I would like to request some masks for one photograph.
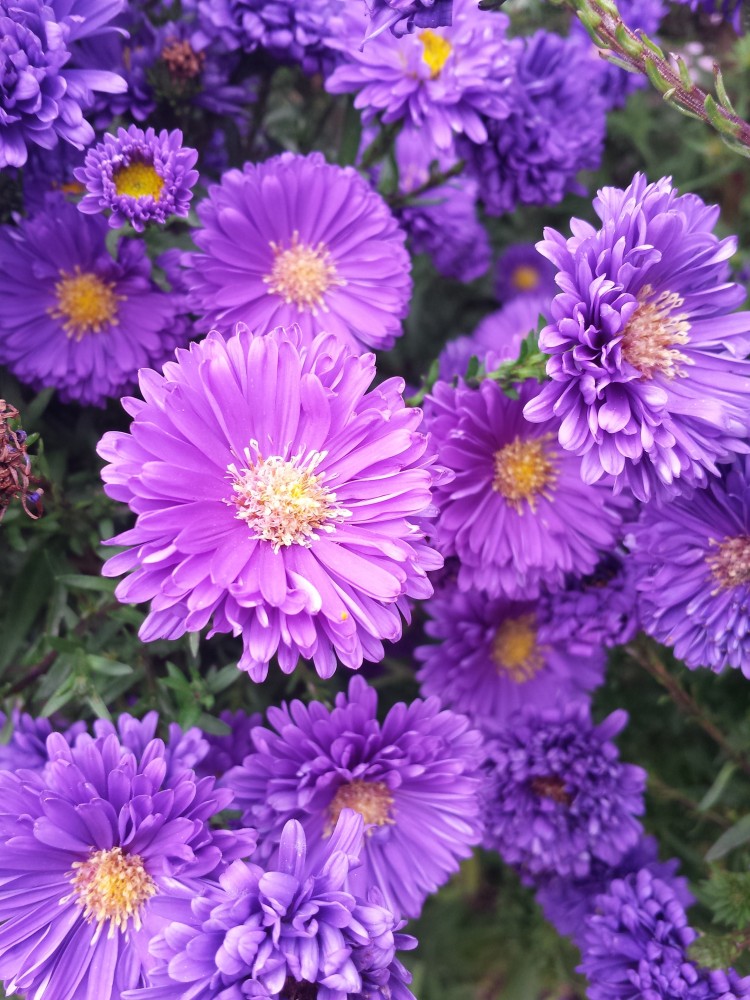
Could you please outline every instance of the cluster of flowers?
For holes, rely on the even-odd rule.
[[[729,971],[708,973],[690,960],[686,886],[642,832],[644,773],[620,761],[612,739],[626,722],[621,712],[594,726],[587,699],[603,679],[607,651],[645,630],[693,667],[750,669],[750,429],[744,401],[750,373],[750,314],[736,311],[745,293],[728,275],[736,241],[714,236],[717,211],[663,179],[602,190],[594,203],[599,226],[574,219],[570,238],[550,229],[537,248],[513,247],[498,262],[498,311],[444,350],[423,411],[406,405],[399,377],[377,382],[374,354],[397,341],[411,296],[411,253],[429,253],[440,272],[467,282],[488,272],[492,251],[478,214],[559,202],[599,160],[607,115],[633,86],[618,69],[599,62],[582,34],[512,37],[505,14],[481,14],[471,0],[260,2],[256,0],[184,0],[181,20],[152,22],[125,0],[0,0],[0,161],[22,185],[27,213],[0,225],[0,362],[25,384],[56,389],[63,401],[99,406],[140,384],[140,396],[123,399],[131,429],[106,432],[99,445],[106,493],[137,515],[104,568],[122,602],[151,602],[139,636],[145,642],[209,630],[241,637],[240,669],[262,682],[274,660],[285,674],[309,659],[322,678],[380,660],[422,599],[431,643],[416,650],[423,700],[397,705],[378,723],[374,691],[357,676],[332,707],[294,702],[259,718],[234,717],[228,742],[173,728],[167,744],[155,739],[156,717],[64,731],[18,716],[0,777],[0,975],[8,990],[56,998],[409,1000],[408,976],[395,953],[414,945],[400,930],[479,842],[501,854],[535,889],[552,922],[579,942],[593,1000],[644,997],[714,1000],[750,996],[750,984]],[[358,170],[290,152],[227,170],[222,117],[246,132],[258,72],[282,62],[320,74],[330,95],[352,94],[365,126]],[[131,125],[94,138],[117,119],[141,121],[173,104],[198,115],[208,156],[201,180],[222,174],[199,201],[192,250],[175,245],[153,260],[144,230],[187,218],[200,174],[181,131]],[[491,373],[514,359],[541,314],[548,380],[519,380],[508,393]],[[394,209],[375,189],[369,154],[396,127]],[[27,501],[28,467],[21,437],[3,424],[3,467],[15,469],[11,492]],[[631,2],[633,24],[658,25],[663,5]],[[233,806],[245,826],[219,827],[210,820]],[[471,356],[483,364],[480,377],[467,376]]]

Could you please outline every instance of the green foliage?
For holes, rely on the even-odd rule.
[[[750,872],[737,872],[714,869],[711,874],[711,878],[701,885],[701,897],[704,903],[710,907],[713,912],[715,921],[737,930],[750,929]]]

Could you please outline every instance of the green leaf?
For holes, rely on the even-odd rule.
[[[701,885],[701,898],[713,911],[716,922],[739,929],[746,928],[750,921],[750,873],[715,870],[709,880]]]
[[[702,811],[708,811],[718,802],[727,788],[736,770],[736,766],[734,762],[727,760],[720,770],[715,780],[698,805],[698,809]]]
[[[750,841],[750,814],[740,820],[733,826],[722,834],[705,855],[707,862],[713,862],[726,855],[738,847]]]
[[[57,582],[68,588],[113,594],[116,585],[116,581],[103,577],[73,574],[65,574],[57,577]]]

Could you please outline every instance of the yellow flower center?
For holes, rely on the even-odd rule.
[[[420,32],[418,37],[423,46],[423,60],[430,70],[432,79],[437,78],[444,67],[452,51],[452,47],[449,41],[442,36],[431,30],[427,29]]]
[[[129,195],[136,199],[150,196],[157,202],[164,186],[164,180],[157,172],[153,164],[137,160],[118,169],[113,176],[116,191],[118,195]]]
[[[94,851],[86,861],[73,863],[70,881],[75,892],[61,902],[66,902],[73,897],[83,909],[85,918],[98,924],[97,937],[105,923],[109,922],[108,936],[113,937],[116,929],[124,931],[131,919],[136,930],[141,928],[141,908],[157,891],[156,884],[146,870],[141,857],[137,855],[126,856],[119,846],[106,850]]]
[[[117,324],[118,301],[122,300],[124,296],[116,295],[114,283],[104,281],[92,272],[82,272],[77,265],[72,275],[60,270],[60,279],[55,286],[57,306],[48,310],[51,317],[63,320],[62,326],[68,337],[79,341],[87,334],[100,332],[104,326]]]
[[[534,614],[527,614],[514,618],[507,618],[498,628],[492,641],[491,656],[497,667],[499,673],[507,673],[515,683],[522,684],[533,678],[544,665],[544,658],[537,641],[537,632]]]
[[[690,325],[687,314],[677,312],[685,302],[678,294],[665,291],[655,296],[654,289],[649,285],[645,285],[638,294],[638,306],[622,334],[622,353],[627,362],[639,371],[643,378],[651,380],[656,372],[661,372],[669,379],[681,373],[678,363],[690,364],[694,362],[673,346],[687,344],[689,340]]]
[[[529,265],[520,265],[513,270],[511,278],[511,282],[512,286],[520,291],[526,292],[534,290],[540,285],[540,275],[538,270]]]
[[[534,510],[537,496],[542,495],[550,497],[548,489],[556,480],[555,453],[548,445],[554,435],[550,435],[529,439],[516,438],[494,454],[494,474],[492,487],[521,513],[523,500]]]
[[[314,247],[299,242],[299,234],[295,230],[290,246],[284,250],[272,240],[270,244],[274,254],[274,260],[271,272],[262,279],[270,291],[281,296],[287,304],[294,304],[300,309],[309,310],[315,315],[319,309],[328,311],[323,296],[333,286],[343,287],[348,283],[339,277],[333,258],[324,243],[320,242]]]
[[[317,531],[334,532],[336,524],[351,516],[351,512],[340,507],[337,503],[335,493],[322,486],[323,473],[315,474],[314,470],[324,457],[324,453],[312,452],[305,459],[300,454],[289,461],[277,456],[260,459],[242,469],[230,464],[228,471],[233,479],[233,496],[226,501],[236,506],[236,517],[246,522],[254,538],[271,542],[276,553],[282,547],[294,544],[309,545],[318,538]]]
[[[750,536],[745,535],[728,538],[718,545],[715,553],[707,557],[706,561],[718,586],[715,593],[745,584],[750,583]]]
[[[161,53],[161,57],[167,67],[169,73],[172,78],[179,81],[191,80],[199,76],[202,71],[205,60],[205,52],[195,52],[189,42],[175,38],[169,38],[165,43]]]
[[[392,825],[395,821],[392,815],[393,798],[387,785],[383,782],[371,782],[356,780],[339,787],[329,807],[329,820],[325,830],[330,834],[335,826],[341,812],[345,808],[351,809],[359,813],[366,824],[375,826]]]

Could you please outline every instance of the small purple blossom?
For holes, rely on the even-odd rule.
[[[0,227],[0,359],[21,381],[37,388],[51,387],[57,389],[62,400],[100,406],[134,385],[140,367],[161,363],[185,337],[184,326],[174,326],[175,302],[151,279],[151,265],[146,248],[140,241],[124,239],[119,241],[114,259],[106,245],[107,224],[103,218],[85,217],[60,193],[48,196],[43,210],[13,226]]]
[[[86,730],[86,724],[81,721],[68,725],[57,720],[53,726],[53,720],[45,717],[36,718],[15,708],[9,718],[0,711],[0,728],[9,727],[8,739],[0,743],[0,770],[15,771],[22,768],[41,772],[48,763],[47,738],[55,731],[59,732],[69,744],[74,743],[77,737]]]
[[[247,755],[253,751],[252,732],[255,727],[261,725],[263,720],[260,712],[249,715],[242,710],[232,711],[222,711],[219,719],[229,728],[230,732],[222,736],[205,731],[204,738],[209,747],[208,752],[201,762],[195,768],[199,775],[212,774],[220,777],[233,767],[239,766]]]
[[[351,679],[347,695],[338,693],[331,711],[318,701],[307,705],[297,701],[267,710],[271,729],[255,728],[252,733],[255,751],[224,780],[236,793],[236,801],[260,832],[260,856],[268,856],[278,842],[285,823],[293,818],[302,823],[312,854],[322,851],[341,811],[348,807],[360,813],[368,827],[361,856],[362,865],[349,880],[350,891],[364,893],[370,885],[377,885],[393,912],[417,917],[425,897],[445,882],[481,837],[478,796],[483,742],[464,716],[441,710],[438,698],[395,704],[381,725],[376,719],[377,695],[360,676]]]
[[[705,486],[709,474],[718,475],[716,463],[730,461],[735,452],[746,452],[750,424],[745,403],[750,363],[741,360],[750,345],[750,313],[732,312],[745,298],[745,290],[729,280],[729,260],[736,248],[735,238],[718,239],[713,233],[719,208],[706,206],[695,194],[679,196],[667,177],[651,185],[639,173],[627,189],[603,188],[593,205],[602,222],[601,229],[575,219],[570,239],[549,228],[538,249],[559,267],[557,281],[561,291],[552,302],[551,323],[540,333],[540,349],[551,355],[546,368],[550,378],[524,412],[533,421],[560,420],[559,444],[582,457],[582,478],[589,484],[613,475],[616,492],[627,488],[640,500],[672,497],[687,485]]]
[[[703,13],[716,21],[725,21],[733,26],[737,34],[742,33],[745,27],[743,23],[744,4],[743,0],[674,0],[678,3],[689,4],[692,10]]]
[[[533,380],[519,387],[519,399],[509,399],[495,382],[485,379],[476,390],[461,383],[455,388],[438,381],[428,398],[427,417],[440,464],[454,472],[454,478],[437,483],[435,499],[440,510],[433,529],[433,542],[445,557],[456,555],[460,561],[458,580],[460,590],[479,589],[494,597],[504,595],[514,601],[538,597],[542,586],[557,587],[564,585],[566,574],[592,573],[601,553],[612,548],[619,534],[621,514],[608,486],[600,482],[598,490],[581,482],[580,462],[556,446],[557,425],[554,420],[543,426],[528,423],[524,417],[524,405],[539,389]]]
[[[430,618],[425,626],[426,634],[439,642],[416,648],[415,655],[422,665],[417,675],[424,696],[438,696],[447,707],[467,715],[477,724],[493,729],[508,725],[517,711],[528,705],[538,708],[554,707],[562,699],[575,698],[599,685],[603,680],[604,656],[600,649],[579,650],[573,639],[559,643],[542,641],[537,610],[533,603],[511,602],[503,598],[490,600],[477,591],[460,592],[454,585],[446,584],[424,606]]]
[[[582,701],[547,710],[526,710],[513,726],[503,730],[487,742],[486,832],[484,846],[498,850],[505,861],[518,869],[522,876],[534,882],[556,874],[568,878],[587,878],[597,860],[613,867],[637,844],[643,828],[635,817],[643,813],[646,771],[634,765],[620,763],[618,750],[612,740],[627,723],[627,713],[617,710],[597,726],[591,722],[588,704]]]
[[[528,296],[536,296],[550,303],[556,291],[554,266],[542,256],[533,244],[515,244],[507,247],[497,261],[496,270],[495,294],[502,304],[511,300]]]
[[[200,174],[193,169],[198,155],[196,150],[182,146],[182,132],[178,130],[155,132],[152,127],[145,131],[132,124],[128,129],[119,128],[116,136],[107,134],[103,141],[88,151],[83,167],[74,170],[75,178],[84,185],[86,193],[78,206],[81,212],[93,215],[110,209],[109,227],[119,228],[130,223],[137,232],[142,232],[148,222],[164,224],[170,216],[187,217],[193,188]]]
[[[164,757],[167,767],[166,776],[168,780],[184,771],[198,771],[198,767],[209,752],[209,746],[201,731],[195,727],[184,732],[177,723],[170,723],[164,749]],[[99,738],[115,735],[123,747],[140,759],[150,742],[156,738],[159,716],[156,711],[150,711],[140,720],[127,713],[122,713],[118,716],[116,724],[104,719],[97,719],[93,725],[95,736]]]
[[[376,37],[388,28],[396,37],[413,31],[415,27],[432,28],[451,25],[454,0],[364,0],[371,18],[365,35],[365,41]]]
[[[750,456],[742,456],[705,490],[694,490],[662,507],[645,506],[633,530],[634,549],[632,557],[639,595],[641,620],[645,631],[674,650],[675,655],[691,668],[706,667],[718,672],[728,666],[742,671],[745,676],[750,677]]]
[[[358,351],[365,345],[386,350],[401,333],[401,320],[406,314],[411,293],[410,258],[404,247],[405,236],[384,201],[354,169],[327,164],[320,153],[303,156],[283,154],[260,164],[245,163],[244,170],[230,169],[197,208],[203,228],[196,231],[193,239],[202,252],[186,255],[195,310],[205,316],[204,326],[229,330],[239,321],[260,332],[276,326],[298,324],[309,342],[320,331],[334,334]]]
[[[144,369],[139,376],[144,400],[126,399],[123,404],[134,419],[130,433],[107,432],[99,444],[99,454],[111,463],[103,471],[107,495],[129,504],[138,517],[134,528],[107,542],[129,548],[106,562],[105,575],[129,574],[115,592],[122,602],[151,601],[151,610],[139,633],[144,642],[199,631],[212,621],[212,632],[242,634],[244,651],[238,665],[256,680],[264,679],[274,654],[283,672],[292,672],[300,656],[311,658],[322,677],[332,675],[339,661],[353,669],[384,656],[382,641],[401,637],[401,615],[409,615],[408,597],[423,598],[433,593],[426,572],[442,565],[441,557],[426,545],[418,520],[431,513],[432,456],[420,427],[421,413],[404,405],[401,379],[391,379],[366,393],[375,373],[374,356],[353,357],[333,336],[321,335],[305,347],[298,330],[277,329],[261,337],[242,329],[226,341],[216,331],[164,366],[164,376]]]

